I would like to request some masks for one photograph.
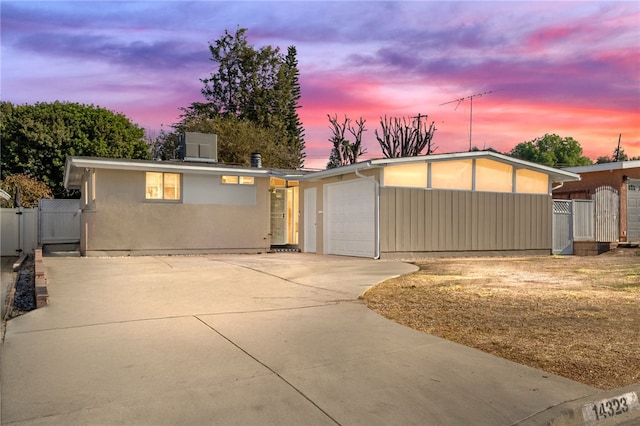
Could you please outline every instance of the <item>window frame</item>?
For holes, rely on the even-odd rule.
[[[182,202],[183,190],[182,188],[183,184],[183,173],[166,172],[162,172],[148,171],[145,174],[145,191],[144,198],[146,202],[163,202],[178,203]],[[178,194],[177,198],[166,198],[166,192],[165,175],[173,175],[177,176],[177,190]],[[151,198],[149,195],[149,174],[160,175],[161,177],[161,182],[159,187],[161,197],[155,198]]]
[[[241,175],[221,175],[220,181],[222,185],[250,185],[255,186],[255,177],[251,176]]]

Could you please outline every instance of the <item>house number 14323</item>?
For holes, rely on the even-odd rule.
[[[640,408],[637,394],[634,392],[630,392],[619,396],[587,404],[582,406],[583,418],[586,424],[593,424],[600,421],[629,412],[631,410]]]

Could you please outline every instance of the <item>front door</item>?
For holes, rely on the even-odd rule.
[[[286,188],[272,188],[271,191],[271,245],[283,245],[287,244],[287,229]]]

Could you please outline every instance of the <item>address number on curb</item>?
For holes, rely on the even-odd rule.
[[[585,424],[590,425],[620,415],[624,414],[632,410],[639,409],[640,405],[637,394],[634,392],[629,392],[618,396],[590,403],[582,406],[583,417]]]

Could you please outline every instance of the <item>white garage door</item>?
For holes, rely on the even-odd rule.
[[[373,182],[365,179],[351,181],[325,185],[324,190],[324,243],[326,254],[332,254],[365,257],[374,257],[375,249],[375,191]]]

